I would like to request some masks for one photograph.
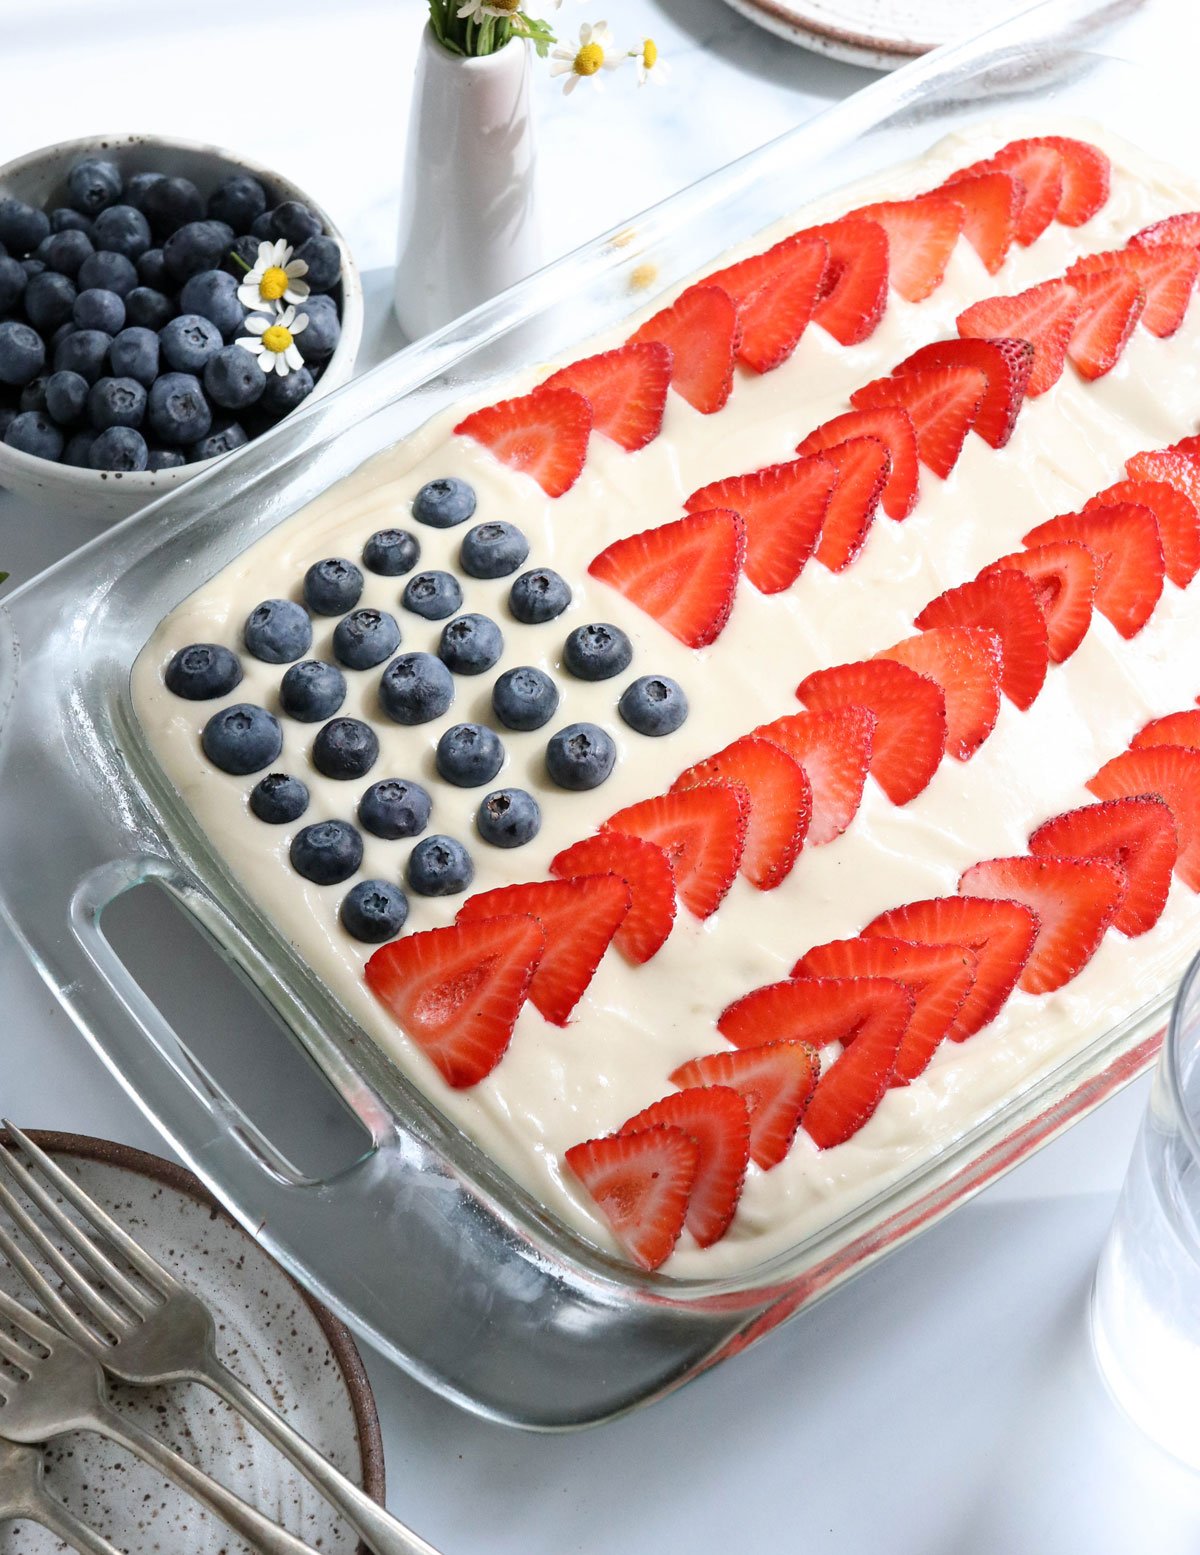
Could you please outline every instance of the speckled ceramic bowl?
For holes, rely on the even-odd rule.
[[[100,135],[38,149],[0,167],[0,196],[14,196],[43,209],[66,203],[66,177],[71,166],[83,157],[102,156],[117,163],[125,175],[147,170],[191,178],[204,196],[231,173],[246,172],[260,179],[280,200],[293,199],[308,205],[322,220],[326,233],[337,240],[342,252],[340,341],[313,392],[313,399],[349,381],[363,332],[363,301],[359,274],[343,237],[327,213],[312,197],[285,177],[226,150],[211,145],[148,135]],[[0,440],[0,485],[38,503],[51,518],[57,513],[91,514],[99,523],[123,517],[216,462],[208,460],[158,472],[127,473],[91,471],[42,460],[9,447]]]

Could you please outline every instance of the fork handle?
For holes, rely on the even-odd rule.
[[[82,1522],[65,1506],[47,1493],[41,1493],[30,1508],[30,1517],[81,1555],[121,1555],[109,1541]]]

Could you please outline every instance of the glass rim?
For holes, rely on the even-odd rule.
[[[1183,1013],[1200,982],[1200,951],[1189,964],[1182,979],[1172,1007],[1164,1043],[1163,1068],[1171,1099],[1177,1114],[1179,1131],[1185,1140],[1193,1159],[1200,1161],[1200,1130],[1189,1112],[1181,1068],[1184,1019]]]

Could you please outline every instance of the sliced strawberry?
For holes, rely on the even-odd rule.
[[[477,1084],[496,1067],[510,1043],[513,1029],[543,953],[545,937],[538,921],[526,916],[505,916],[469,924],[434,928],[392,941],[373,953],[363,971],[367,985],[409,1037],[419,1046],[451,1087],[464,1088]]]
[[[1200,749],[1200,709],[1190,708],[1151,720],[1136,734],[1130,743],[1130,749],[1144,749],[1167,745],[1179,746],[1192,749]]]
[[[1104,933],[1113,920],[1126,892],[1126,876],[1122,867],[1101,858],[1019,857],[983,861],[965,870],[959,880],[959,891],[972,898],[986,897],[1024,903],[1037,914],[1039,930],[1018,986],[1024,991],[1035,995],[1053,992],[1078,975],[1097,950]]]
[[[1018,221],[1024,198],[1023,188],[1017,179],[1000,170],[969,176],[957,175],[938,192],[949,194],[962,206],[964,214],[963,232],[976,251],[989,273],[994,274],[1002,267],[1016,235]]]
[[[1193,891],[1200,891],[1200,751],[1174,746],[1160,746],[1127,751],[1107,762],[1086,785],[1090,792],[1104,800],[1134,796],[1157,795],[1169,806],[1174,820],[1179,850],[1175,868],[1180,879]]]
[[[945,699],[946,751],[960,760],[968,760],[993,730],[999,712],[1002,654],[1000,637],[993,631],[985,628],[948,626],[928,630],[888,648],[876,657],[893,659],[938,683]]]
[[[1081,311],[1068,345],[1068,355],[1082,376],[1090,381],[1106,375],[1118,362],[1146,306],[1146,295],[1138,277],[1115,269],[1093,273],[1076,273],[1073,266],[1068,276],[1081,301]]]
[[[655,439],[661,430],[668,388],[672,379],[672,357],[669,347],[654,341],[630,344],[568,365],[550,376],[541,387],[565,387],[585,396],[592,410],[592,428],[629,451],[636,451]]]
[[[675,921],[675,886],[671,866],[664,851],[653,843],[616,831],[605,831],[562,850],[551,862],[550,872],[560,879],[578,876],[611,874],[624,880],[630,891],[630,906],[614,937],[614,943],[631,961],[640,964],[649,960],[664,944]]]
[[[1001,646],[1001,690],[1022,711],[1030,707],[1044,683],[1049,657],[1047,628],[1032,581],[1022,573],[1011,571],[988,572],[976,579],[944,592],[923,608],[915,623],[920,630],[946,626],[982,627],[998,634]]]
[[[1200,512],[1200,464],[1181,444],[1168,448],[1139,452],[1127,459],[1125,464],[1126,472],[1132,480],[1140,482],[1161,482],[1172,486],[1189,500]]]
[[[705,284],[718,286],[732,298],[740,318],[741,338],[736,352],[738,359],[761,374],[773,370],[790,357],[809,322],[819,297],[829,257],[828,244],[821,238],[801,232],[789,236],[765,252],[746,259],[705,278]]]
[[[1133,502],[1114,502],[1073,514],[1060,515],[1034,528],[1024,538],[1026,544],[1034,546],[1065,539],[1081,542],[1095,554],[1101,568],[1094,599],[1095,608],[1105,615],[1124,638],[1132,638],[1145,626],[1161,597],[1165,573],[1163,549],[1155,517],[1148,506]]]
[[[1070,137],[1047,136],[1035,138],[1025,144],[1053,147],[1062,157],[1062,194],[1056,216],[1058,223],[1070,226],[1084,225],[1108,200],[1111,180],[1111,165],[1106,155],[1093,145]]]
[[[962,206],[949,195],[935,192],[912,199],[881,202],[860,208],[851,214],[856,218],[877,222],[887,233],[889,282],[901,296],[914,303],[924,300],[941,284],[952,252],[963,227],[964,215]]]
[[[1130,937],[1153,928],[1164,909],[1179,847],[1170,808],[1159,797],[1143,796],[1117,799],[1081,807],[1048,820],[1030,835],[1029,848],[1034,855],[1104,859],[1126,871],[1126,892],[1112,920],[1112,927]]]
[[[659,342],[672,352],[672,387],[699,412],[709,415],[723,408],[732,389],[734,362],[740,335],[739,317],[734,301],[721,288],[702,283],[685,291],[672,306],[660,311],[635,331],[628,343]]]
[[[914,1011],[897,1053],[893,1086],[905,1085],[925,1070],[938,1044],[947,1034],[975,981],[978,960],[973,952],[959,945],[929,945],[883,937],[861,937],[830,942],[810,949],[792,968],[792,977],[841,978],[887,978],[902,984],[914,998]]]
[[[1140,317],[1145,327],[1156,336],[1167,337],[1178,331],[1187,310],[1200,266],[1200,256],[1191,245],[1165,244],[1151,247],[1132,246],[1085,256],[1076,261],[1066,273],[1070,283],[1081,285],[1086,278],[1101,275],[1109,277],[1118,272],[1137,284],[1146,298]]]
[[[684,504],[688,512],[722,508],[738,512],[745,526],[744,573],[762,593],[773,594],[792,586],[817,544],[839,475],[834,463],[819,457],[805,457],[719,480],[693,493]]]
[[[1129,240],[1131,246],[1150,247],[1162,244],[1200,246],[1200,212],[1187,212],[1176,214],[1160,220],[1142,229]]]
[[[815,1049],[801,1041],[776,1041],[739,1051],[722,1051],[687,1061],[670,1075],[671,1082],[682,1087],[727,1086],[742,1096],[750,1115],[750,1157],[764,1171],[776,1166],[787,1155],[819,1077],[820,1062]]]
[[[745,530],[739,514],[727,509],[709,509],[613,542],[589,564],[589,574],[611,585],[687,646],[697,648],[711,644],[728,623],[745,548]]]
[[[1115,483],[1088,500],[1084,512],[1116,503],[1133,503],[1142,505],[1151,511],[1156,521],[1163,550],[1166,576],[1178,587],[1185,588],[1200,569],[1200,518],[1196,505],[1186,493],[1166,481],[1126,480]]]
[[[945,698],[940,687],[932,680],[893,660],[878,659],[848,664],[814,672],[801,683],[796,694],[809,708],[819,711],[850,706],[867,708],[876,718],[870,763],[871,773],[893,803],[901,806],[914,798],[929,784],[944,754],[946,738]]]
[[[1009,143],[988,159],[964,169],[948,182],[951,193],[960,178],[997,171],[1006,172],[1016,179],[1024,192],[1016,223],[1015,240],[1024,247],[1032,244],[1055,218],[1063,197],[1063,158],[1053,147],[1033,140],[1020,140]]]
[[[1169,451],[1184,455],[1193,463],[1200,459],[1200,435],[1193,434],[1184,437],[1169,446]]]
[[[829,843],[843,832],[859,809],[871,758],[876,717],[868,708],[848,706],[819,711],[806,711],[784,716],[754,730],[753,734],[780,747],[803,768],[810,784],[812,813],[806,840],[809,844]]]
[[[627,806],[608,820],[604,829],[624,833],[653,843],[663,850],[672,868],[676,893],[691,913],[702,920],[716,911],[737,875],[746,838],[750,809],[749,795],[741,785],[723,782],[671,793]]]
[[[951,1040],[964,1041],[993,1020],[1011,993],[1027,961],[1039,927],[1035,911],[1017,901],[995,901],[959,895],[909,903],[880,914],[862,931],[865,936],[883,936],[930,944],[956,944],[972,951],[977,959],[976,980],[947,1033]]]
[[[750,799],[750,811],[740,867],[742,873],[758,890],[773,890],[791,872],[803,844],[811,816],[811,789],[803,768],[778,746],[764,739],[744,736],[709,758],[687,769],[675,782],[673,789],[687,789],[722,781],[743,785]]]
[[[834,222],[809,229],[805,235],[822,239],[828,244],[829,258],[813,317],[834,339],[847,346],[859,343],[874,332],[886,307],[889,270],[887,233],[879,223],[848,216]]]
[[[1036,397],[1047,391],[1062,375],[1067,347],[1081,311],[1081,302],[1073,287],[1063,280],[1054,279],[1030,288],[1013,296],[989,298],[971,305],[958,316],[957,325],[960,336],[977,338],[1016,337],[1028,340],[1034,347],[1034,361],[1026,391],[1028,397]]]
[[[890,467],[882,497],[884,511],[895,520],[903,519],[912,509],[916,501],[918,481],[918,456],[916,434],[907,412],[895,405],[871,410],[857,410],[841,414],[822,424],[809,434],[795,451],[803,455],[827,452],[851,439],[874,438],[884,446],[890,455]]]
[[[499,461],[533,478],[550,497],[559,497],[572,487],[583,469],[592,422],[590,402],[570,388],[547,388],[543,386],[524,396],[507,400],[474,412],[456,425],[455,433],[469,437],[486,446]]]
[[[1037,602],[1046,622],[1049,658],[1054,663],[1064,662],[1078,649],[1090,625],[1095,592],[1100,573],[1100,562],[1094,553],[1079,541],[1055,541],[1002,557],[985,569],[983,576],[1000,571],[1018,571],[1028,577],[1034,588]]]
[[[658,1126],[641,1131],[585,1141],[565,1151],[566,1163],[591,1196],[623,1247],[640,1267],[653,1271],[670,1256],[683,1229],[701,1154],[695,1141],[680,1128]]]
[[[739,1093],[729,1086],[708,1085],[682,1090],[660,1099],[621,1126],[620,1135],[636,1134],[660,1126],[677,1128],[691,1138],[698,1150],[695,1176],[688,1203],[685,1224],[701,1248],[710,1246],[724,1236],[735,1214],[750,1157],[750,1119],[747,1104]]]
[[[993,448],[1003,447],[1010,439],[1024,398],[1034,359],[1034,350],[1031,342],[1020,339],[958,339],[931,342],[913,353],[893,369],[893,377],[940,368],[966,365],[981,370],[987,381],[987,388],[977,410],[972,429]]]
[[[602,957],[631,907],[631,890],[622,877],[605,873],[501,887],[470,896],[456,914],[456,923],[463,924],[504,915],[525,914],[539,922],[545,935],[545,946],[528,991],[529,999],[548,1022],[564,1026],[592,979]]]
[[[892,458],[884,444],[874,437],[854,437],[824,450],[820,457],[834,466],[838,477],[832,492],[815,554],[819,562],[833,572],[844,570],[860,554],[889,478]]]
[[[851,403],[861,410],[877,409],[899,404],[907,411],[915,433],[919,460],[943,479],[949,475],[959,457],[967,434],[973,425],[989,385],[986,374],[970,364],[955,364],[874,380],[851,394]]]

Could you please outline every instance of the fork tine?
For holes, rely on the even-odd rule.
[[[120,1311],[95,1288],[82,1269],[73,1264],[37,1223],[4,1182],[0,1181],[0,1206],[20,1228],[45,1261],[51,1265],[63,1283],[88,1310],[89,1314],[109,1327],[114,1334],[126,1331],[134,1325],[128,1315]]]
[[[65,1332],[90,1351],[95,1348],[98,1340],[18,1245],[7,1230],[0,1226],[0,1252],[22,1277],[29,1288]],[[7,1316],[11,1322],[18,1322],[10,1310],[15,1307],[23,1323],[42,1323],[0,1288],[0,1317]],[[55,1331],[47,1325],[40,1324],[51,1337],[55,1337]],[[50,1341],[35,1332],[34,1337],[47,1345]]]
[[[0,1317],[47,1349],[52,1350],[63,1341],[63,1334],[0,1288]],[[0,1231],[0,1238],[7,1240],[6,1234]]]
[[[32,1364],[35,1358],[7,1334],[0,1329],[0,1356],[11,1364],[24,1369],[27,1364]]]

